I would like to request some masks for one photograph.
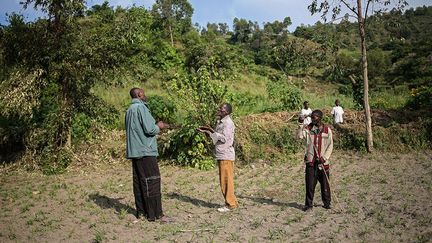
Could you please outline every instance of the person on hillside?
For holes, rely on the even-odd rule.
[[[322,123],[323,112],[319,110],[314,110],[311,115],[311,122],[309,125],[299,124],[299,128],[297,131],[297,137],[300,139],[305,139],[306,141],[304,160],[305,164],[305,181],[306,193],[304,211],[311,210],[313,206],[314,192],[318,180],[321,186],[321,196],[323,203],[323,207],[327,209],[331,209],[331,197],[329,181],[330,172],[329,161],[333,148],[333,143],[332,132],[330,128]]]
[[[339,100],[337,99],[336,98],[335,105],[332,109],[331,113],[333,117],[333,123],[336,124],[343,123],[343,116],[344,112],[343,108],[342,108]]]
[[[221,190],[225,200],[225,206],[217,209],[220,212],[228,212],[238,207],[238,203],[234,191],[234,171],[235,151],[233,146],[234,140],[235,126],[230,116],[232,112],[232,105],[225,103],[219,106],[217,114],[218,118],[217,124],[214,130],[208,126],[203,126],[197,129],[199,131],[207,134],[211,139],[215,147],[214,156],[218,163],[220,184]]]
[[[311,122],[311,117],[312,111],[310,107],[309,109],[309,105],[308,101],[304,101],[302,110],[301,111],[299,115],[299,122],[303,123],[305,125],[309,125]]]
[[[159,168],[157,162],[158,151],[157,147],[156,136],[161,130],[168,126],[162,121],[156,123],[148,108],[146,101],[146,97],[143,89],[133,87],[130,91],[130,95],[132,99],[131,104],[128,109],[125,116],[126,140],[126,154],[127,158],[132,160],[133,174],[133,189],[137,214],[136,213],[137,220],[133,221],[135,223],[144,218],[150,221],[160,220],[163,222],[169,222],[173,219],[163,215],[161,196],[161,180]]]

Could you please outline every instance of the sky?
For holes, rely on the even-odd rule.
[[[208,22],[215,23],[227,23],[231,29],[234,17],[236,17],[258,22],[260,25],[264,22],[272,22],[276,20],[282,21],[285,17],[289,16],[292,20],[292,24],[289,28],[290,31],[294,31],[296,27],[302,24],[311,25],[321,20],[318,14],[312,16],[307,8],[312,0],[189,0],[195,10],[192,19],[193,22],[205,27]],[[31,21],[43,14],[31,8],[26,10],[22,10],[22,6],[18,3],[24,0],[0,0],[0,24],[7,25],[7,13],[16,12],[24,15],[26,21]],[[109,0],[110,6],[116,6],[129,7],[135,4],[137,6],[143,6],[149,9],[155,1],[153,0]],[[408,8],[422,6],[432,6],[432,0],[407,0],[409,4]],[[103,3],[104,0],[87,0],[87,7]]]

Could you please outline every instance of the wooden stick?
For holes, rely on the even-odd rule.
[[[211,231],[220,229],[222,228],[217,228],[213,229],[205,228],[207,229],[202,229],[186,230],[179,230],[179,232],[194,232],[207,231]]]

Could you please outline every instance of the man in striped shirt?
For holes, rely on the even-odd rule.
[[[322,123],[323,113],[319,110],[313,110],[311,117],[311,122],[309,125],[299,124],[299,128],[297,132],[297,137],[306,141],[304,161],[306,166],[305,171],[305,175],[306,193],[304,211],[312,210],[315,187],[319,180],[321,187],[321,195],[323,203],[323,207],[327,209],[331,209],[331,197],[329,181],[330,172],[329,161],[333,148],[333,143],[332,132],[330,128]]]
[[[201,127],[197,130],[206,133],[210,136],[215,147],[214,156],[218,163],[220,184],[221,190],[225,200],[225,206],[217,209],[220,212],[228,212],[238,207],[237,199],[234,193],[234,170],[235,152],[233,144],[234,142],[235,125],[230,116],[232,112],[231,104],[225,103],[219,107],[217,114],[219,119],[214,130],[208,127]]]

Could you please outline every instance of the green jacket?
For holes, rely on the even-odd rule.
[[[128,159],[144,157],[145,156],[158,156],[158,152],[157,145],[156,136],[160,131],[159,127],[155,124],[155,120],[152,116],[148,108],[147,104],[139,99],[133,98],[131,104],[126,113],[125,119],[126,135],[126,156]]]

